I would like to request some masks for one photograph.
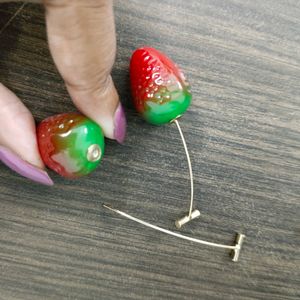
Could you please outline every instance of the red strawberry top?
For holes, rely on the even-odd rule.
[[[151,123],[156,124],[162,124],[170,121],[185,112],[190,103],[191,97],[188,88],[188,84],[185,80],[184,76],[174,62],[165,55],[154,48],[148,47],[143,47],[138,49],[133,53],[130,64],[130,73],[132,94],[135,106],[138,111],[143,114],[146,119]]]

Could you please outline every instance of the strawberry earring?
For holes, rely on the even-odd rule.
[[[182,116],[188,108],[191,102],[192,97],[189,86],[183,74],[174,63],[174,62],[162,53],[153,48],[147,47],[137,49],[133,54],[130,63],[130,75],[133,100],[135,106],[137,110],[147,122],[156,125],[161,125],[169,123],[175,123],[181,136],[188,163],[190,178],[191,197],[188,214],[181,218],[175,221],[176,228],[180,228],[188,222],[200,216],[199,210],[193,210],[193,197],[194,193],[193,184],[193,176],[192,167],[186,143],[177,118]],[[139,219],[108,205],[103,205],[104,207],[140,224],[175,237],[214,247],[222,248],[231,250],[231,255],[234,262],[238,261],[245,234],[236,233],[235,245],[225,245],[217,243],[209,242],[193,238],[162,228]]]
[[[99,165],[103,155],[105,146],[104,141],[104,136],[101,128],[96,123],[84,116],[78,113],[67,113],[53,116],[44,120],[38,125],[37,132],[37,136],[39,149],[42,159],[47,167],[53,170],[62,176],[70,178],[77,178],[89,174]]]
[[[192,94],[191,96],[190,87],[183,74],[171,60],[160,52],[153,48],[145,47],[136,50],[132,56],[130,64],[130,71],[131,87],[134,105],[137,110],[147,122],[156,125],[163,125],[169,123],[175,123],[179,131],[183,143],[187,158],[190,176],[191,195],[188,215],[175,221],[176,228],[180,228],[186,223],[200,216],[200,210],[193,210],[193,195],[194,195],[192,166],[190,160],[189,154],[183,134],[177,119],[182,116],[191,104]]]

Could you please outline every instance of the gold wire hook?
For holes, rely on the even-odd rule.
[[[128,214],[117,209],[112,208],[110,205],[104,204],[103,203],[103,207],[112,211],[122,216],[145,226],[153,229],[167,234],[178,238],[201,244],[208,246],[220,248],[227,249],[231,250],[231,255],[233,263],[238,261],[241,249],[245,235],[238,233],[237,232],[235,243],[235,245],[227,245],[211,242],[206,241],[186,236],[160,227],[147,222],[132,216]]]
[[[189,171],[190,179],[190,199],[189,210],[188,214],[179,219],[175,220],[175,225],[178,229],[182,227],[183,225],[196,218],[200,216],[200,211],[196,209],[194,210],[193,211],[194,193],[194,187],[193,172],[190,157],[185,139],[182,131],[178,121],[176,118],[175,120],[171,121],[176,124],[183,144],[187,159]]]
[[[208,246],[226,249],[232,250],[231,251],[232,262],[237,262],[239,258],[241,249],[245,236],[245,235],[237,232],[235,240],[235,245],[227,245],[211,242],[206,241],[186,236],[160,227],[139,219],[119,210],[111,207],[110,205],[103,204],[103,207],[110,210],[126,218],[150,228],[178,238],[201,244]],[[189,171],[190,179],[190,201],[188,214],[181,218],[176,220],[175,224],[177,228],[181,228],[185,224],[194,219],[200,216],[200,211],[196,209],[193,210],[194,200],[194,190],[193,175],[192,166],[188,150],[185,139],[178,121],[177,119],[171,121],[171,123],[175,123],[177,127],[180,134],[185,151],[187,159]]]

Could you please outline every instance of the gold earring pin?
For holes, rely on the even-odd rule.
[[[103,207],[120,215],[126,218],[143,225],[149,228],[151,228],[155,230],[178,238],[190,241],[195,243],[202,244],[208,246],[220,248],[227,249],[231,250],[232,262],[237,262],[238,261],[241,249],[245,235],[238,233],[237,233],[235,245],[226,245],[218,243],[205,241],[200,239],[198,239],[183,235],[179,233],[168,230],[152,224],[132,216],[124,212],[117,209],[113,208],[109,205],[103,203]]]

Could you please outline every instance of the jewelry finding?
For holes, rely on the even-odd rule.
[[[176,124],[177,127],[180,134],[185,151],[187,159],[190,177],[190,202],[188,215],[186,215],[183,217],[175,221],[175,225],[178,229],[188,222],[200,216],[200,211],[196,209],[194,211],[193,208],[194,194],[193,175],[192,166],[188,150],[184,136],[178,121],[176,118],[175,120],[171,121]]]
[[[101,149],[99,145],[97,144],[92,144],[92,145],[88,147],[87,152],[87,160],[90,162],[94,162],[98,161],[101,157]]]
[[[203,240],[190,237],[174,232],[149,223],[137,218],[130,215],[117,209],[115,209],[110,206],[106,204],[103,204],[103,207],[108,209],[124,217],[136,222],[145,226],[153,229],[167,234],[178,238],[201,244],[208,246],[220,248],[227,249],[231,250],[232,262],[237,262],[238,261],[241,249],[245,235],[238,233],[237,233],[236,237],[236,241],[235,245],[227,245],[211,242],[205,241]]]

